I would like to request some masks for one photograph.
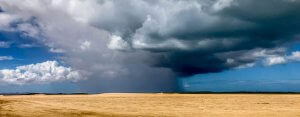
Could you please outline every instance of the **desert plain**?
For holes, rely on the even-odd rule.
[[[6,96],[0,96],[0,117],[54,117],[61,117],[66,116],[77,117],[81,116],[90,117],[164,117],[203,117],[201,116],[210,117],[214,116],[223,117],[259,117],[257,116],[266,117],[300,117],[300,94],[95,94],[93,95],[28,95]]]

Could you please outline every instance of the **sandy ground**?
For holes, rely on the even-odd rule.
[[[21,96],[0,96],[0,116],[16,117],[53,116],[95,116],[99,117],[104,116],[129,116],[127,117],[136,116],[172,116],[185,117],[189,116],[193,117],[206,116],[212,117],[210,116],[249,117],[255,117],[259,116],[268,117],[300,117],[300,95],[292,94],[291,95],[285,94],[101,94],[97,95],[43,95]]]

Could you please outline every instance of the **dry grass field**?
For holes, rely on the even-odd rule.
[[[0,116],[3,117],[7,116],[10,117],[15,117],[54,116],[58,117],[63,116],[84,116],[91,117],[95,116],[99,117],[114,116],[123,116],[127,117],[144,116],[154,117],[167,116],[174,117],[172,116],[185,117],[213,116],[244,117],[255,117],[259,116],[268,117],[300,117],[300,95],[292,94],[291,95],[285,94],[100,94],[98,95],[39,95],[17,96],[0,96]]]

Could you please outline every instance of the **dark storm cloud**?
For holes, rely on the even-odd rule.
[[[267,50],[271,51],[277,48],[285,47],[294,42],[299,40],[298,36],[300,31],[300,16],[298,12],[300,12],[300,1],[284,0],[234,0],[222,8],[216,8],[217,3],[209,4],[204,7],[200,8],[192,6],[175,13],[168,18],[166,27],[163,26],[150,31],[146,30],[140,31],[143,35],[146,44],[153,43],[154,46],[146,46],[140,48],[154,53],[158,53],[162,54],[158,57],[155,65],[159,67],[166,67],[171,69],[180,75],[190,75],[202,73],[219,72],[233,68],[240,67],[254,63],[260,56],[254,56],[249,52],[255,53],[255,51]],[[183,45],[187,46],[187,49],[183,49],[173,44],[169,46],[155,46],[160,43],[163,43],[169,40],[174,40]],[[277,56],[286,54],[283,52],[271,53]],[[159,30],[166,29],[167,31],[163,32]],[[157,23],[157,25],[162,25],[164,24]]]

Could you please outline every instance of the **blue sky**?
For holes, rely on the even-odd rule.
[[[300,74],[298,70],[300,66],[300,63],[291,63],[283,65],[278,65],[270,67],[259,66],[251,68],[240,69],[227,71],[220,73],[214,73],[201,75],[197,75],[190,77],[178,79],[178,81],[181,91],[293,91],[297,92],[300,91]]]
[[[5,60],[0,62],[0,68],[5,69],[14,68],[21,65],[32,64],[42,62],[49,60],[53,60],[57,54],[49,52],[48,48],[36,42],[29,37],[23,36],[19,33],[9,32],[0,32],[0,41],[10,43],[10,47],[8,48],[0,48],[0,52],[1,54],[0,56],[11,56],[15,59],[11,60]],[[19,47],[25,44],[31,45],[34,47]]]
[[[186,91],[190,92],[197,91],[217,91],[221,92],[225,91],[267,91],[300,92],[300,74],[299,70],[300,66],[300,62],[292,62],[292,63],[276,65],[274,66],[268,66],[258,65],[254,67],[239,69],[235,69],[223,72],[217,73],[204,74],[200,74],[189,77],[179,78],[177,82],[179,83],[179,89],[182,91]],[[300,44],[296,44],[290,48],[288,53],[300,50]]]

